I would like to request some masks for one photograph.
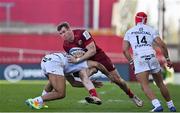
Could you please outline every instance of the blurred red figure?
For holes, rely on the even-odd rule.
[[[131,66],[134,70],[138,81],[141,85],[142,89],[146,95],[150,100],[151,101],[154,108],[154,109],[151,110],[154,112],[161,112],[163,111],[163,107],[162,107],[160,102],[156,97],[154,93],[151,89],[149,85],[149,75],[152,74],[153,78],[161,92],[162,96],[164,97],[167,102],[168,107],[171,112],[175,112],[176,110],[172,100],[171,101],[170,95],[167,88],[163,82],[163,79],[161,75],[161,70],[160,65],[156,57],[156,54],[154,49],[153,48],[153,43],[155,43],[160,47],[163,54],[166,59],[167,63],[167,66],[172,67],[172,63],[169,58],[168,51],[166,45],[161,39],[158,32],[151,27],[147,25],[146,26],[147,19],[147,15],[143,12],[138,12],[135,17],[135,20],[136,26],[133,27],[126,32],[123,43],[123,52],[125,56],[128,60]],[[130,47],[132,47],[133,53],[133,59],[130,54],[129,50]]]
[[[79,29],[72,30],[70,26],[67,22],[63,22],[57,26],[57,30],[59,34],[64,40],[64,42],[63,47],[66,52],[69,53],[70,49],[74,47],[78,47],[82,48],[86,51],[84,55],[78,58],[76,58],[72,56],[69,57],[69,62],[72,63],[77,63],[88,59],[91,60],[96,61],[100,63],[109,71],[109,75],[106,75],[109,79],[117,85],[128,95],[137,106],[141,107],[143,104],[142,100],[140,100],[137,96],[133,94],[129,87],[127,86],[126,82],[122,79],[112,63],[110,59],[101,48],[97,46],[94,40],[89,32],[85,30]]]

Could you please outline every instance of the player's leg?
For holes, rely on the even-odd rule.
[[[88,61],[88,63],[90,66],[94,66],[98,68],[99,67],[100,67],[99,70],[103,72],[110,80],[116,84],[122,89],[123,89],[124,93],[125,91],[127,95],[128,94],[131,99],[134,95],[133,94],[128,87],[124,80],[122,79],[117,71],[113,65],[110,59],[105,55],[104,54],[104,58],[100,60],[98,60],[98,63],[92,61]]]
[[[65,81],[65,77],[63,76],[53,74],[49,74],[49,81],[51,85],[52,85],[54,90],[50,92],[49,92],[45,95],[42,96],[43,101],[49,101],[59,99],[61,99],[65,97],[65,91],[66,87],[65,89],[66,86]]]
[[[80,79],[81,79],[84,86],[89,92],[91,96],[98,96],[96,92],[95,88],[93,84],[89,78],[87,74],[87,69],[84,69],[79,72]],[[92,93],[91,91],[92,89]]]
[[[89,59],[88,64],[89,67],[94,67],[98,69],[99,70],[104,74],[113,82],[117,84],[120,88],[124,90],[124,93],[125,91],[127,95],[128,94],[130,98],[133,98],[134,96],[130,89],[131,88],[128,88],[127,84],[125,82],[120,76],[116,70],[114,70],[110,72],[100,63],[94,61],[90,61]],[[109,65],[108,62],[107,64]]]
[[[104,54],[103,57],[103,59],[101,59],[95,60],[100,63],[108,70],[107,74],[105,74],[109,79],[117,85],[131,98],[135,104],[139,107],[143,106],[143,104],[142,100],[141,100],[135,95],[133,93],[130,89],[126,83],[120,76],[120,75],[115,68],[110,59],[107,55]]]
[[[32,108],[37,109],[41,109],[43,107],[43,103],[47,101],[55,100],[57,99],[61,99],[65,97],[65,80],[64,76],[52,74],[49,74],[49,81],[51,85],[52,85],[54,90],[42,96],[34,97],[36,98],[26,100],[26,104]]]
[[[167,105],[170,111],[176,111],[176,109],[172,100],[171,99],[170,94],[166,86],[163,82],[163,79],[161,75],[161,72],[157,72],[159,73],[154,73],[152,74],[153,78],[156,83],[156,84],[160,90],[161,93],[164,98],[167,102]]]
[[[149,73],[150,72],[147,71],[143,72],[136,74],[136,77],[141,86],[142,89],[145,94],[149,99],[151,101],[154,108],[152,111],[156,111],[154,112],[159,111],[163,111],[163,109],[161,105],[159,100],[157,99],[155,95],[151,89],[149,85]]]
[[[110,77],[111,81],[118,85],[125,93],[126,91],[126,93],[131,99],[134,95],[130,90],[130,89],[127,85],[125,81],[121,78],[117,71],[118,70],[114,70],[110,72],[111,77],[110,75]]]
[[[89,78],[88,71],[88,69],[82,69],[79,73],[79,75],[85,88],[87,89],[90,95],[90,96],[85,98],[85,99],[87,102],[99,105],[102,104],[101,100],[99,98],[95,88],[92,82]]]
[[[142,89],[146,95],[150,100],[152,100],[156,98],[155,95],[151,89],[149,85],[149,72],[145,71],[146,72],[143,72],[136,74],[136,78],[140,84]]]
[[[88,60],[87,63],[90,70],[89,69],[90,74],[88,75],[91,75],[97,72],[97,70],[101,71],[102,73],[109,77],[110,75],[108,74],[110,74],[108,70],[100,63],[95,61]]]
[[[53,89],[53,86],[51,85],[49,81],[48,82],[44,87],[44,89],[42,93],[42,96],[48,93],[49,91],[50,93]]]
[[[121,88],[129,97],[138,107],[142,107],[143,105],[143,101],[135,95],[134,94],[128,86],[126,82],[122,79],[120,75],[117,71],[118,70],[114,70],[110,72],[110,78],[112,82],[113,82]]]
[[[88,68],[89,70],[88,74],[89,73],[88,75],[91,76],[99,71],[98,70],[98,69],[94,67],[90,67]]]
[[[49,81],[48,82],[45,86],[42,92],[41,96],[48,94],[47,93],[52,91],[53,90],[53,86],[51,85]],[[47,106],[45,102],[43,104],[43,108],[48,108],[48,104]]]

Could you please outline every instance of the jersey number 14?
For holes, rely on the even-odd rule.
[[[142,43],[147,44],[146,37],[144,35],[143,37],[140,41],[139,38],[139,36],[137,34],[136,39],[137,37],[137,42],[138,44]]]

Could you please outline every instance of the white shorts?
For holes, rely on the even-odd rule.
[[[47,76],[49,74],[54,74],[62,76],[64,76],[64,64],[65,66],[64,57],[62,54],[50,54],[48,55],[47,55],[44,57],[43,58],[41,61],[41,64],[42,74]]]
[[[49,73],[63,76],[66,74],[68,74],[72,73],[77,72],[83,69],[88,68],[87,61],[84,61],[76,64],[68,63],[68,61],[67,57],[66,57],[63,55],[59,53],[56,53],[47,55],[42,59],[41,64],[41,68],[44,75],[48,75]]]
[[[139,55],[139,56],[134,58],[135,75],[136,74],[143,72],[148,71],[151,73],[156,73],[160,71],[161,69],[160,65],[155,55],[156,54],[147,54],[143,55]]]

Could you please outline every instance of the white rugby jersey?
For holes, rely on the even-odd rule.
[[[49,54],[45,56],[42,60],[42,62],[48,62],[52,63],[49,65],[53,66],[57,66],[56,64],[58,63],[58,67],[55,68],[60,68],[58,69],[62,68],[65,74],[77,72],[85,68],[88,68],[87,61],[85,61],[78,63],[75,64],[71,63],[68,62],[68,58],[67,58],[66,54],[60,53],[51,53],[53,54]],[[48,67],[51,68],[53,69],[53,67]]]
[[[157,31],[151,27],[147,25],[140,23],[138,24],[127,31],[125,35],[124,40],[129,41],[129,43],[130,43],[133,50],[133,54],[137,54],[147,52],[155,52],[152,46],[153,45],[153,41],[156,37],[160,36],[159,35],[158,31]]]

